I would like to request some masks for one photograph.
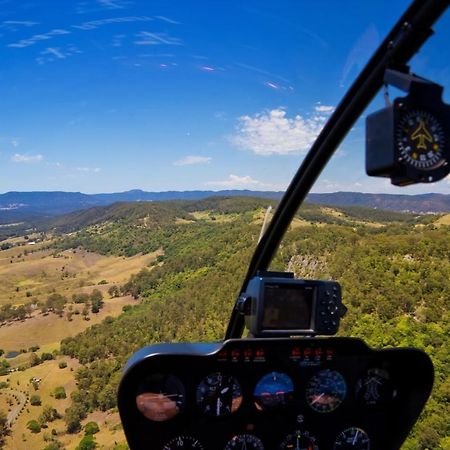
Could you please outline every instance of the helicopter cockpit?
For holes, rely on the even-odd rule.
[[[433,26],[449,5],[447,0],[416,0],[402,16],[375,53],[329,119],[293,179],[257,247],[231,316],[225,340],[217,343],[177,343],[152,345],[139,350],[126,364],[118,394],[118,405],[126,437],[131,449],[262,450],[387,450],[400,448],[424,407],[433,386],[433,366],[429,357],[422,351],[410,348],[374,349],[368,347],[361,339],[335,336],[346,312],[344,292],[337,281],[297,279],[291,273],[267,271],[276,249],[293,216],[339,144],[369,103],[383,86],[393,86],[408,93],[368,117],[366,123],[366,170],[368,175],[388,178],[397,186],[438,181],[450,174],[450,107],[441,101],[443,87],[410,72],[407,63],[431,35]],[[241,338],[246,327],[249,337]]]

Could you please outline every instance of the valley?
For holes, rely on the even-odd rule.
[[[26,396],[28,400],[4,441],[7,449],[76,449],[83,442],[92,441],[99,449],[120,450],[126,448],[115,404],[115,394],[123,365],[132,353],[143,345],[168,341],[216,341],[223,337],[230,312],[257,241],[266,208],[277,204],[274,200],[238,197],[156,203],[117,204],[60,217],[53,230],[47,230],[34,245],[28,245],[31,236],[9,238],[12,247],[0,251],[0,310],[3,314],[0,329],[0,347],[4,352],[0,359],[5,374],[0,377],[0,411],[9,414],[17,402],[8,394],[12,389]],[[448,415],[450,376],[448,369],[450,286],[450,229],[444,215],[416,215],[363,208],[340,208],[308,204],[299,211],[272,264],[271,269],[294,271],[297,277],[340,280],[349,311],[339,334],[362,337],[373,347],[414,346],[425,349],[433,359],[436,369],[435,390],[421,420],[404,446],[405,450],[449,449],[450,431],[444,418]],[[99,431],[89,435],[89,422],[96,422]],[[31,405],[31,398],[40,396],[40,405]],[[64,388],[65,398],[58,398],[57,388]],[[38,422],[34,432],[29,429],[33,421]],[[5,358],[13,350],[18,356]]]

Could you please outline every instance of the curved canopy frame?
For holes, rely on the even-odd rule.
[[[274,214],[271,222],[255,250],[240,292],[245,292],[248,282],[258,271],[267,269],[293,217],[322,171],[342,141],[364,110],[383,86],[385,69],[389,68],[402,71],[408,70],[407,63],[433,33],[432,26],[450,5],[450,0],[414,0],[389,33],[345,95],[317,138],[294,177]],[[244,329],[244,318],[235,307],[232,312],[225,339],[241,337]]]

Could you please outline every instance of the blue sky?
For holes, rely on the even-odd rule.
[[[280,190],[285,188],[323,124],[370,55],[409,3],[403,0],[329,1],[203,0],[140,1],[125,0],[30,1],[0,0],[0,191],[53,190],[78,191],[89,193],[121,191],[137,188],[152,191],[206,189],[233,189]],[[450,182],[401,189],[390,186],[389,181],[369,178],[364,174],[364,122],[361,118],[313,189],[317,192],[349,191],[410,193],[429,192],[450,193]],[[448,13],[436,27],[437,33],[413,60],[413,70],[450,88],[450,18]],[[367,112],[383,107],[381,94]]]

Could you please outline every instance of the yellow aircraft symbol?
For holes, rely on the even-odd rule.
[[[432,136],[428,130],[427,129],[423,120],[421,120],[419,125],[417,129],[415,130],[411,136],[412,141],[413,140],[417,140],[419,141],[417,147],[417,149],[427,149],[426,141],[430,142],[429,143],[433,142],[433,140]]]

